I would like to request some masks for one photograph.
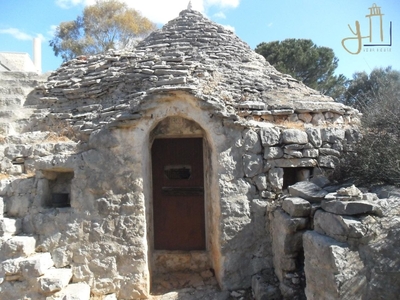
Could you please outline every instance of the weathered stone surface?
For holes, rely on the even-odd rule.
[[[68,285],[72,277],[72,270],[70,269],[48,269],[44,274],[39,280],[39,288],[41,293],[46,294],[53,293],[59,291]]]
[[[304,144],[308,143],[307,133],[298,129],[287,129],[282,131],[282,140],[284,144]]]
[[[338,141],[344,140],[345,136],[345,130],[344,130],[340,128],[335,128],[331,127],[329,128],[322,128],[321,131],[321,138],[323,142],[328,142],[333,144],[334,143]]]
[[[344,201],[334,200],[332,201],[322,201],[321,206],[325,211],[336,214],[345,215],[355,215],[367,213],[375,214],[381,216],[382,212],[380,208],[377,204],[367,201]]]
[[[90,300],[90,286],[84,283],[73,283],[68,285],[63,289],[55,294],[46,298],[46,300]]]
[[[264,154],[264,158],[267,159],[277,159],[283,157],[283,151],[281,147],[265,147]]]
[[[308,138],[309,142],[315,147],[317,148],[321,147],[322,144],[321,133],[319,128],[307,128],[306,131]]]
[[[288,187],[290,195],[295,197],[299,197],[309,201],[312,202],[320,202],[328,193],[315,184],[311,182],[307,181],[302,181]]]
[[[270,170],[269,169],[268,178],[268,179],[272,187],[275,191],[278,191],[282,189],[283,183],[283,176],[284,172],[282,168],[274,168]]]
[[[277,145],[280,141],[280,137],[281,137],[279,129],[274,127],[267,127],[265,128],[261,128],[260,133],[261,142],[264,147]]]
[[[301,198],[295,197],[287,197],[282,203],[282,209],[288,213],[291,217],[306,217],[310,216],[311,208],[311,203]]]
[[[253,154],[247,154],[243,155],[243,166],[246,177],[252,177],[261,173],[263,166],[263,159],[261,155]]]
[[[333,299],[362,299],[366,289],[367,280],[363,272],[364,265],[357,251],[351,251],[345,243],[340,243],[331,238],[325,236],[313,231],[308,231],[303,236],[303,242],[305,258],[305,264],[304,269],[307,282],[305,292],[308,300]]]
[[[354,218],[345,216],[338,215],[326,212],[320,210],[315,213],[314,218],[314,228],[316,232],[326,235],[333,238],[338,241],[342,242],[346,242],[353,239],[359,239],[365,236],[369,229],[360,221]]]
[[[282,159],[277,159],[271,160],[271,164],[272,164],[277,167],[285,168],[294,167],[314,167],[318,164],[316,159],[308,158],[290,158],[286,159],[280,158]]]
[[[19,219],[4,218],[0,219],[0,236],[14,235],[18,234],[21,230],[21,220]]]
[[[262,149],[261,146],[260,139],[257,133],[257,132],[254,131],[250,129],[250,130],[245,131],[244,136],[243,146],[246,151],[253,153],[260,153]]]
[[[28,257],[28,258],[24,259],[20,261],[20,267],[24,278],[28,279],[34,277],[38,277],[42,275],[50,268],[55,264],[51,258],[51,257],[50,253],[46,252],[44,253],[37,253]]]
[[[358,188],[353,185],[349,187],[345,187],[341,188],[337,191],[337,195],[342,196],[358,197],[362,195],[362,193]]]
[[[310,158],[317,158],[319,154],[318,150],[316,149],[304,149],[303,152],[303,157]]]
[[[338,166],[340,162],[338,156],[328,155],[326,156],[319,156],[318,159],[318,164],[320,167],[331,168],[335,168],[335,166]]]
[[[15,258],[23,256],[27,256],[34,253],[35,249],[36,241],[34,237],[26,236],[13,236],[7,240],[1,245],[0,252],[0,261],[5,260],[11,258]]]

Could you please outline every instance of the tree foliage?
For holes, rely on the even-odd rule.
[[[308,86],[319,91],[324,94],[331,96],[335,98],[344,93],[345,89],[346,77],[342,75],[335,76],[334,72],[338,65],[338,58],[336,58],[332,49],[315,45],[310,39],[287,39],[283,41],[263,42],[256,47],[255,51],[260,54],[279,71],[283,73],[288,74],[301,81]]]
[[[369,75],[364,72],[355,73],[348,89],[346,96],[348,103],[353,105],[363,111],[362,122],[362,131],[363,137],[360,142],[356,145],[355,151],[345,156],[339,170],[340,177],[345,178],[351,178],[358,183],[371,184],[385,183],[400,186],[400,112],[400,72],[393,70],[390,67],[385,69],[374,69]]]
[[[400,92],[400,71],[392,70],[391,66],[386,68],[375,68],[369,75],[365,72],[357,72],[353,74],[353,79],[349,81],[349,85],[342,101],[347,105],[353,106],[363,112],[369,113],[371,107],[378,109],[380,107],[375,107],[373,103],[380,102],[378,103],[387,102],[388,98],[399,98]]]
[[[50,44],[56,56],[61,55],[64,62],[80,55],[90,55],[99,53],[103,53],[110,49],[129,47],[133,46],[136,40],[148,34],[156,28],[155,24],[143,16],[137,11],[128,7],[126,4],[117,0],[99,0],[93,5],[85,7],[82,15],[78,16],[76,20],[72,21],[63,22],[57,27],[54,38],[50,40]]]

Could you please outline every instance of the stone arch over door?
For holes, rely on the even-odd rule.
[[[211,157],[211,152],[206,133],[202,127],[194,121],[178,116],[171,116],[163,119],[155,126],[150,135],[151,178],[152,182],[151,224],[152,224],[150,243],[151,255],[151,276],[153,287],[160,275],[173,272],[199,272],[212,269],[216,258],[212,256],[212,237],[211,229],[216,220],[213,220],[210,185]],[[186,153],[181,154],[183,160],[179,163],[179,154],[168,164],[168,158],[162,166],[154,166],[164,159],[154,158],[154,151],[160,151],[165,146],[170,148],[167,155],[171,155],[171,151],[190,151],[191,147],[202,148],[194,150],[195,161],[190,161],[191,156]],[[175,232],[164,232],[170,228],[162,228],[165,218],[160,221],[159,217],[164,218],[163,214],[171,214],[171,211],[167,211],[165,206],[157,207],[160,194],[167,195],[160,202],[176,201],[172,208],[172,218],[182,218],[172,222],[172,228],[193,226],[190,228],[184,228],[181,232],[178,228]],[[194,185],[179,185],[192,175]],[[165,180],[162,184],[158,183],[154,172],[159,172],[158,176],[162,176]],[[167,239],[175,239],[175,234],[182,235],[182,239],[178,238],[169,244]],[[195,172],[201,164],[201,169],[199,173]],[[188,216],[178,216],[184,214],[186,209]],[[195,224],[188,222],[192,217]],[[194,202],[189,205],[185,201]],[[169,175],[173,180],[167,180]]]

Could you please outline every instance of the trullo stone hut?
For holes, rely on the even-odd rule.
[[[3,124],[9,132],[2,145],[0,193],[4,207],[1,229],[2,235],[0,285],[3,295],[23,295],[31,299],[57,299],[55,292],[78,286],[80,292],[100,297],[111,294],[120,299],[140,299],[149,297],[151,286],[161,285],[166,289],[185,287],[185,281],[169,280],[174,273],[197,274],[197,285],[215,281],[222,290],[248,289],[264,273],[279,278],[283,295],[286,287],[293,292],[303,289],[300,273],[302,254],[301,238],[287,246],[281,238],[286,237],[276,222],[285,224],[289,217],[275,214],[275,224],[268,216],[268,210],[287,187],[299,181],[317,180],[332,169],[343,151],[350,151],[357,138],[357,112],[309,88],[290,76],[280,73],[233,33],[188,8],[161,29],[152,33],[133,50],[120,50],[90,57],[82,56],[65,63],[29,94],[21,110],[29,116],[15,123]],[[294,233],[307,227],[295,213],[296,221],[288,232]],[[289,287],[284,282],[288,277],[292,283]]]

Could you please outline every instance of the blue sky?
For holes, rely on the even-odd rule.
[[[400,1],[396,0],[367,1],[362,0],[244,0],[192,0],[193,8],[198,10],[217,23],[233,28],[236,34],[254,49],[259,43],[294,38],[302,38],[311,39],[315,44],[332,48],[339,59],[339,66],[336,73],[350,77],[355,71],[365,71],[370,72],[373,68],[392,66],[395,70],[400,70]],[[39,37],[43,40],[42,45],[42,67],[44,72],[57,69],[63,61],[55,56],[48,43],[56,26],[63,21],[73,20],[82,12],[84,5],[91,4],[96,0],[0,0],[0,51],[27,52],[32,56],[32,37]],[[181,10],[187,8],[188,0],[124,0],[131,6],[141,11],[143,15],[151,19],[160,27],[169,20],[177,16]],[[361,39],[360,53],[352,54],[345,50],[342,44],[342,39],[349,38],[345,43],[349,51],[356,52],[358,45],[358,40],[351,30],[356,31],[355,21],[359,21],[361,37],[368,36],[370,31],[368,14],[374,2],[381,9],[384,41],[380,42],[380,31],[379,16],[372,17],[372,42],[367,38]],[[392,46],[362,46],[366,44],[388,44],[390,40],[389,26],[392,21]]]

